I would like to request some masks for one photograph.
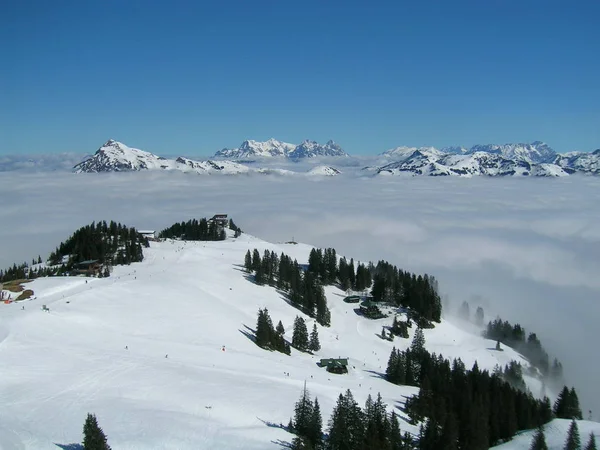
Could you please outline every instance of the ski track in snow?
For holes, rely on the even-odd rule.
[[[322,350],[311,356],[292,350],[292,357],[258,348],[245,334],[255,327],[257,308],[267,307],[275,324],[281,319],[290,342],[293,320],[300,312],[285,302],[274,288],[253,285],[241,267],[247,249],[267,249],[285,253],[305,264],[311,247],[305,245],[271,244],[247,235],[221,242],[152,242],[142,263],[115,267],[110,279],[67,277],[39,279],[30,283],[36,297],[20,304],[0,305],[0,363],[4,370],[0,379],[0,450],[54,449],[81,441],[81,432],[86,413],[95,413],[114,449],[252,449],[279,448],[277,442],[291,442],[292,436],[280,428],[264,423],[287,424],[305,381],[312,396],[318,396],[325,425],[339,394],[350,388],[361,406],[369,395],[381,393],[390,410],[399,406],[405,397],[418,392],[415,387],[395,386],[382,379],[392,346],[403,349],[410,345],[414,328],[409,339],[398,339],[391,343],[377,337],[383,325],[391,325],[392,318],[368,321],[353,312],[357,305],[343,303],[344,293],[333,287],[325,287],[332,316],[332,328],[318,327]],[[495,344],[445,321],[432,330],[425,330],[426,348],[450,358],[461,357],[469,368],[476,359],[480,367],[489,369],[515,359],[528,363],[508,347],[504,352],[491,351]],[[332,375],[315,365],[320,357],[350,357],[350,372],[346,375]],[[520,449],[526,435],[501,448]],[[540,392],[538,380],[526,379],[534,395]],[[418,428],[403,422],[402,430],[416,433]],[[305,317],[310,330],[315,320]],[[51,309],[47,314],[40,309],[45,304]]]

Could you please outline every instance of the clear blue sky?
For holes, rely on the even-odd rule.
[[[377,153],[398,145],[465,145],[543,140],[559,151],[599,149],[600,143],[600,2],[555,0],[393,1],[388,2],[249,0],[240,1],[28,0],[0,0],[0,153],[93,152],[110,137],[158,154],[210,154],[223,147],[235,147],[245,139],[263,140],[272,137],[295,143],[307,138],[319,141],[334,139],[353,154]]]

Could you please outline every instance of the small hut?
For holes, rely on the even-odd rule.
[[[319,365],[321,367],[326,367],[327,371],[331,373],[343,374],[348,372],[348,358],[326,358],[320,360]]]

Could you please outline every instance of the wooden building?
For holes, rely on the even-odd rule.
[[[319,365],[321,367],[326,367],[327,371],[333,373],[339,374],[343,374],[348,372],[348,358],[326,358],[320,360]]]

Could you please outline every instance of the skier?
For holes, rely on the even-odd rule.
[[[168,354],[167,355],[166,353],[165,358],[168,358]]]
[[[128,346],[126,344],[125,349],[128,350]]]

